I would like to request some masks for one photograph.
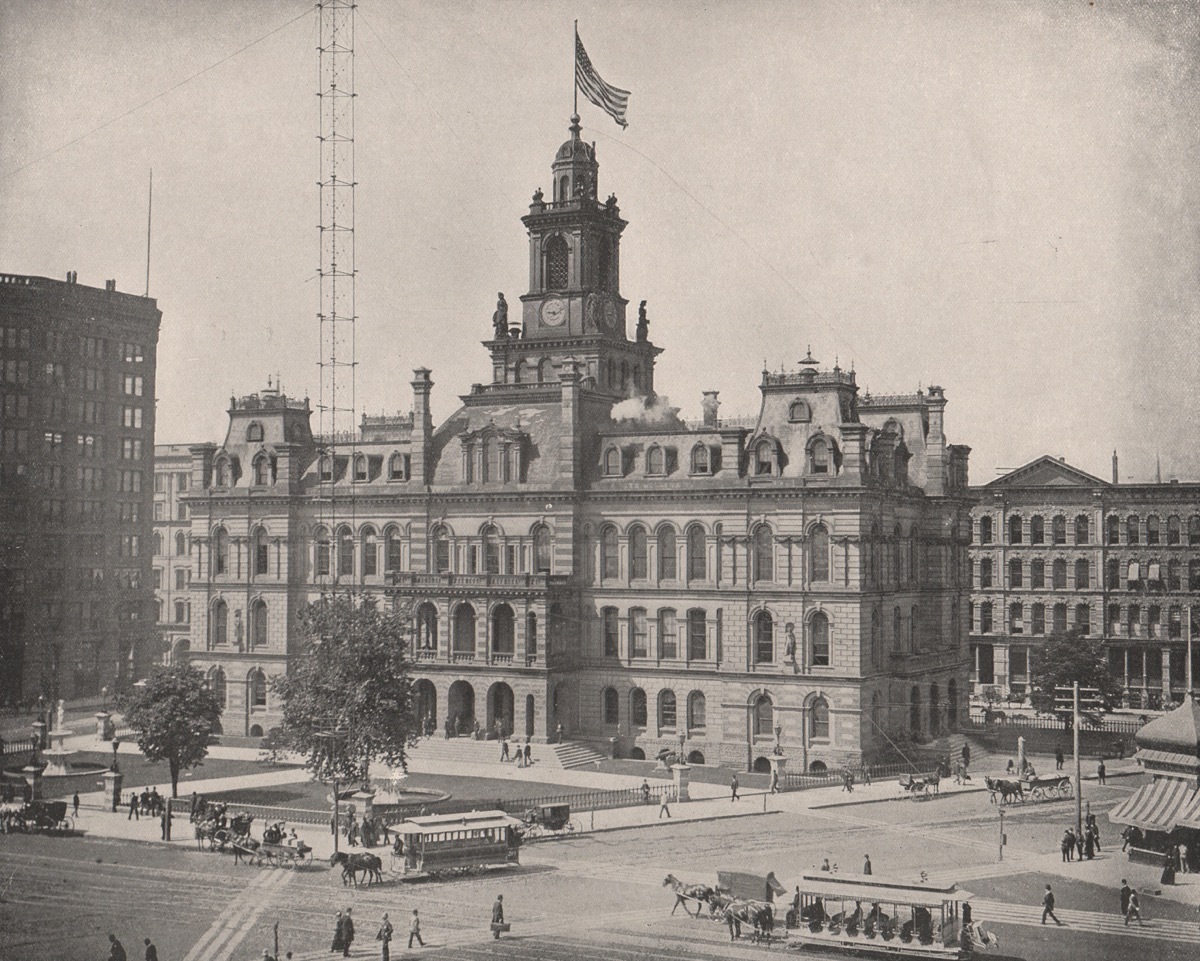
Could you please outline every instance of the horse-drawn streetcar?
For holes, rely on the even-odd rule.
[[[401,838],[401,853],[393,859],[404,879],[465,873],[519,863],[520,829],[524,823],[496,809],[458,814],[424,816],[407,819],[393,829]]]

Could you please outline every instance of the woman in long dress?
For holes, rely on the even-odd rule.
[[[336,915],[335,930],[330,950],[333,952],[341,952],[344,948],[344,930],[343,915],[340,910]]]

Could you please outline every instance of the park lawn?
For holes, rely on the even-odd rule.
[[[402,783],[403,788],[440,791],[459,801],[509,801],[546,796],[567,797],[588,793],[586,789],[544,782],[416,773],[409,775]],[[208,792],[207,797],[236,803],[269,805],[320,811],[331,810],[328,798],[332,788],[327,784],[315,781],[309,781],[269,787],[236,789],[226,792]],[[430,810],[436,812],[438,802],[430,802]]]

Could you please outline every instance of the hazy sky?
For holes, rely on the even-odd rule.
[[[950,441],[971,445],[973,482],[1050,452],[1107,478],[1111,449],[1121,451],[1123,479],[1151,478],[1160,451],[1164,476],[1200,477],[1196,431],[1200,181],[1200,7],[1193,3],[1043,2],[425,2],[360,0],[357,38],[358,398],[369,413],[410,409],[412,367],[433,368],[435,417],[447,416],[472,383],[491,377],[484,340],[498,289],[513,303],[528,287],[527,241],[520,220],[566,134],[572,95],[572,19],[604,79],[632,91],[627,131],[582,102],[584,137],[597,142],[601,197],[615,190],[625,219],[621,293],[648,302],[652,339],[661,347],[658,386],[686,416],[698,416],[701,389],[720,389],[724,415],[756,413],[761,366],[792,368],[808,344],[823,363],[855,364],[860,385],[880,394],[944,385]],[[61,277],[75,269],[81,283],[144,290],[147,171],[155,169],[151,291],[164,315],[159,347],[158,442],[220,440],[229,394],[256,391],[277,371],[288,393],[317,395],[317,18],[310,0],[1,0],[0,5],[0,271]]]

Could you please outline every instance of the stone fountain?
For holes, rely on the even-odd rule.
[[[54,728],[49,732],[50,746],[42,752],[46,764],[42,777],[64,777],[72,774],[67,765],[67,758],[77,752],[64,748],[65,738],[73,733],[65,728],[64,717],[64,702],[61,698],[57,704],[57,708]]]

